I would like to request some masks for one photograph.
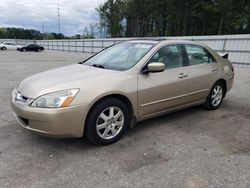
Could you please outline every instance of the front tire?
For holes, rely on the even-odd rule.
[[[129,111],[127,106],[120,100],[112,97],[113,98],[109,98],[102,100],[103,101],[97,103],[91,110],[86,122],[85,132],[87,137],[93,144],[102,145],[106,145],[111,144],[115,142],[123,135],[129,124]]]
[[[205,108],[209,110],[215,110],[219,108],[222,103],[223,99],[224,95],[225,97],[225,91],[226,93],[225,87],[223,83],[219,81],[217,81],[212,88],[210,92],[208,98],[207,96],[206,103],[204,105]]]

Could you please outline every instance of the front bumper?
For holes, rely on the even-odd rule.
[[[86,110],[86,106],[82,105],[76,106],[71,106],[63,108],[42,108],[32,107],[24,103],[17,101],[13,99],[11,103],[12,109],[14,110],[17,121],[21,124],[24,128],[37,133],[45,136],[59,138],[78,137],[82,137],[84,129],[85,118],[87,114]]]

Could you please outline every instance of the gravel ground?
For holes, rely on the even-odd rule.
[[[12,89],[25,77],[48,69],[78,62],[89,56],[89,54],[45,51],[40,53],[30,52],[24,53],[13,51],[0,51],[0,135],[0,187],[40,187],[44,188],[50,187],[144,187],[197,188],[201,187],[222,188],[250,188],[250,67],[235,66],[236,77],[233,89],[229,92],[220,109],[216,111],[207,111],[200,107],[191,108],[142,122],[126,133],[118,143],[104,147],[99,147],[89,144],[84,138],[76,139],[63,139],[59,140],[41,137],[23,129],[16,121],[10,107],[10,98]]]

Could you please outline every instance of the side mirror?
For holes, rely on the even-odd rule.
[[[150,72],[161,72],[165,70],[165,64],[160,62],[154,62],[150,63],[144,68],[142,72],[146,74]]]

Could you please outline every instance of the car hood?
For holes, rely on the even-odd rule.
[[[35,98],[48,93],[66,89],[78,88],[82,87],[82,84],[87,83],[89,84],[89,81],[94,78],[95,79],[100,77],[104,77],[111,74],[119,73],[121,71],[110,70],[93,67],[80,64],[76,64],[72,65],[59,68],[36,74],[25,79],[21,82],[17,88],[18,93],[19,92],[24,96],[31,98]]]

